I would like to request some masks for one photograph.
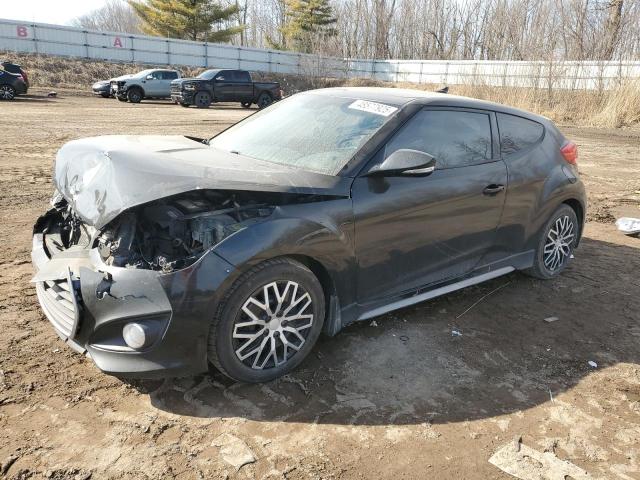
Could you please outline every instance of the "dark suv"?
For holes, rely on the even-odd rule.
[[[6,71],[17,75],[21,75],[24,82],[28,90],[30,85],[27,73],[24,70],[20,65],[8,61],[0,62],[2,69]],[[26,89],[25,91],[24,93],[26,93]]]
[[[13,100],[18,95],[26,94],[28,89],[28,85],[22,75],[13,73],[3,69],[0,69],[0,100]]]

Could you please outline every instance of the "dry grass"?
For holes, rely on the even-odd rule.
[[[569,90],[557,89],[550,91],[544,89],[496,87],[467,85],[452,87],[449,92],[492,101],[513,106],[522,109],[538,113],[552,119],[557,122],[600,127],[615,128],[627,126],[640,125],[640,80],[630,80],[614,89],[605,91],[589,90]]]
[[[615,89],[606,91],[588,90],[576,90],[497,87],[481,84],[481,79],[476,79],[472,85],[451,85],[449,93],[497,102],[541,114],[563,124],[570,124],[614,128],[629,126],[640,126],[640,80],[631,80]],[[113,77],[151,67],[147,65],[78,59],[69,59],[45,55],[17,54],[5,52],[0,57],[15,61],[23,65],[29,74],[33,86],[47,88],[63,88],[87,90],[94,81]],[[279,81],[287,94],[314,88],[337,86],[378,86],[434,90],[440,86],[431,84],[391,83],[362,78],[344,80],[340,79],[322,79],[291,75],[263,74],[262,78]],[[204,69],[188,67],[177,67],[184,76],[193,76]]]
[[[591,118],[592,125],[616,128],[628,125],[640,125],[640,80],[634,80],[624,84],[609,95],[600,112],[594,113]]]

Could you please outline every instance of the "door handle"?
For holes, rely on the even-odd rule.
[[[492,184],[488,186],[483,190],[483,194],[486,195],[495,195],[501,192],[505,189],[505,186],[500,184]]]

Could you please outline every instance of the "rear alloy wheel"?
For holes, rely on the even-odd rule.
[[[15,90],[12,86],[8,85],[0,85],[0,99],[5,100],[12,100],[14,99],[16,95],[16,91]]]
[[[577,243],[579,230],[579,225],[577,217],[574,210],[567,205],[562,205],[552,216],[545,226],[540,237],[535,259],[534,264],[527,272],[533,276],[543,279],[549,279],[558,275],[565,269],[572,257],[573,251]]]
[[[140,103],[143,98],[143,94],[141,90],[138,88],[133,88],[128,90],[127,95],[127,99],[132,103]]]
[[[252,103],[250,102],[241,102],[241,105],[242,107],[247,109],[251,107]]]
[[[264,262],[240,277],[234,284],[221,303],[209,335],[209,358],[220,371],[234,380],[252,383],[270,381],[287,373],[297,366],[310,352],[321,331],[325,312],[323,291],[315,275],[305,266],[291,259],[282,258]]]
[[[262,109],[270,105],[273,101],[271,95],[265,92],[264,92],[259,95],[257,102],[258,108]]]
[[[211,104],[211,97],[209,93],[207,92],[197,92],[194,98],[194,103],[197,108],[208,108]]]

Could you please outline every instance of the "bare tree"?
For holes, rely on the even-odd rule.
[[[121,32],[132,33],[140,33],[140,21],[138,17],[129,5],[124,0],[107,0],[104,6],[85,15],[76,18],[71,22],[75,26],[92,30]]]
[[[337,18],[336,35],[315,44],[315,54],[354,58],[441,59],[542,60],[555,64],[567,60],[640,60],[640,0],[332,0],[332,6]],[[242,22],[248,26],[241,41],[246,45],[261,47],[284,44],[281,31],[287,20],[283,0],[236,0],[242,9]]]

